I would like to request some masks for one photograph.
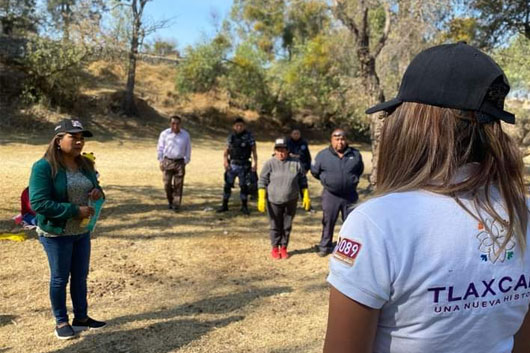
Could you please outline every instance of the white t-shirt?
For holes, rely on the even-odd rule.
[[[329,283],[346,296],[372,308],[381,309],[374,349],[375,353],[507,353],[512,351],[514,335],[522,323],[530,302],[530,252],[528,248],[523,256],[514,238],[498,258],[494,255],[497,248],[484,226],[466,212],[452,198],[424,191],[413,191],[385,195],[368,201],[357,207],[348,217],[341,230],[339,239],[330,261]],[[502,226],[486,218],[487,224],[501,244],[506,234]]]

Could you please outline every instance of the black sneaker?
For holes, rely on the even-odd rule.
[[[174,208],[173,205],[174,204],[168,204],[168,209],[171,210]]]
[[[220,213],[228,211],[228,200],[223,200],[222,206],[218,209],[215,211],[218,213]]]
[[[71,325],[66,325],[61,327],[57,327],[57,325],[55,329],[55,334],[57,338],[62,340],[66,340],[74,338],[77,335]]]
[[[103,328],[107,324],[104,322],[95,320],[89,317],[85,320],[87,321],[82,321],[74,318],[73,323],[72,321],[72,326],[75,331],[81,331],[90,329],[90,330]]]
[[[321,257],[325,257],[333,252],[333,249],[321,249],[319,245],[318,244],[314,246],[314,249],[318,256]]]
[[[249,210],[246,206],[242,206],[240,210],[244,215],[250,215],[250,211]]]
[[[319,250],[317,253],[318,256],[321,257],[325,257],[329,255],[330,253],[331,255],[331,251],[327,250]]]

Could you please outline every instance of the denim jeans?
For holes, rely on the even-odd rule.
[[[239,180],[240,192],[240,199],[244,201],[248,199],[248,190],[246,182],[247,180],[247,176],[250,172],[250,163],[243,165],[231,164],[229,169],[225,173],[225,183],[223,191],[223,199],[228,200],[231,195],[231,190],[234,186],[236,176]]]
[[[70,291],[74,314],[75,318],[82,319],[87,318],[87,278],[89,270],[90,248],[91,250],[90,233],[86,233],[79,235],[52,237],[39,237],[40,241],[43,246],[48,258],[51,276],[50,281],[50,298],[52,306],[52,310],[57,324],[68,322],[68,318],[66,304],[66,288],[69,278],[71,279],[70,287]]]

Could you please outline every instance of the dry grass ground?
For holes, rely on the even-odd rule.
[[[272,261],[269,256],[267,217],[254,209],[248,218],[239,213],[238,191],[234,189],[230,213],[219,215],[212,210],[219,206],[222,190],[222,152],[227,126],[236,115],[244,116],[262,141],[258,142],[261,165],[271,155],[272,139],[280,127],[269,119],[259,119],[256,113],[230,107],[225,97],[219,97],[214,93],[180,98],[174,88],[175,68],[167,65],[154,66],[140,62],[137,74],[137,92],[142,118],[128,120],[118,115],[119,90],[123,88],[124,67],[114,63],[98,62],[87,68],[87,81],[82,89],[84,96],[71,113],[80,116],[96,133],[96,140],[87,142],[86,151],[94,151],[107,200],[102,218],[93,237],[91,268],[88,285],[90,314],[109,323],[103,331],[84,333],[74,341],[62,342],[55,338],[48,294],[49,271],[45,254],[34,232],[28,232],[28,240],[21,243],[0,240],[0,353],[31,352],[157,352],[265,352],[276,353],[321,351],[326,326],[328,290],[326,283],[328,259],[319,258],[311,250],[320,237],[320,185],[310,177],[310,190],[316,214],[308,214],[300,209],[295,219],[290,246],[291,258],[286,261]],[[0,117],[8,122],[9,135],[4,128],[0,133],[0,233],[18,230],[11,219],[19,210],[19,194],[27,184],[32,163],[42,156],[46,142],[40,136],[68,113],[54,112],[38,106],[26,109],[20,114]],[[157,134],[167,125],[167,116],[175,112],[185,113],[193,141],[192,161],[187,170],[182,212],[176,214],[167,210],[155,150]],[[369,153],[363,152],[367,174],[371,170]],[[312,146],[313,155],[325,145],[321,144]],[[364,178],[359,186],[362,191],[368,186]],[[323,131],[310,131],[313,136],[322,136]]]
[[[308,214],[299,209],[294,224],[290,248],[292,257],[286,261],[272,261],[269,257],[267,217],[254,210],[249,217],[240,215],[237,188],[233,194],[230,213],[220,215],[211,210],[219,205],[222,191],[222,150],[224,135],[215,140],[195,139],[191,163],[187,170],[182,212],[176,214],[166,210],[162,183],[155,156],[155,139],[137,139],[88,141],[85,150],[94,152],[108,201],[92,242],[91,272],[89,278],[89,312],[93,317],[108,321],[108,327],[101,331],[84,333],[74,340],[63,342],[55,339],[48,295],[49,273],[45,254],[35,234],[31,231],[26,242],[0,241],[0,352],[211,352],[321,352],[326,325],[328,288],[325,282],[328,258],[318,258],[310,249],[319,240],[321,214],[319,201],[320,185],[312,179],[309,186],[317,214]],[[18,212],[20,191],[27,185],[31,164],[44,153],[45,141],[27,139],[26,143],[3,141],[0,145],[0,196],[0,233],[14,229],[10,218]],[[273,144],[259,141],[260,166],[270,155]],[[324,146],[312,146],[313,154]],[[367,187],[364,178],[360,188]]]

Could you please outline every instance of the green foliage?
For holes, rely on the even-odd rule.
[[[480,46],[479,39],[479,33],[480,29],[476,18],[466,17],[457,17],[450,20],[447,26],[447,30],[441,34],[441,42],[455,43],[459,41],[464,41],[471,45]]]
[[[519,35],[513,39],[508,47],[496,50],[494,54],[495,59],[504,71],[509,80],[512,89],[530,91],[530,40],[523,35]]]
[[[226,39],[227,35],[219,36],[210,43],[202,44],[186,50],[184,62],[178,66],[177,87],[181,93],[204,92],[215,88],[226,91],[230,98],[230,103],[244,109],[252,109],[264,114],[270,114],[287,124],[293,116],[308,113],[319,117],[318,126],[328,127],[335,123],[350,127],[356,131],[358,136],[365,136],[369,129],[363,111],[364,106],[354,99],[349,100],[349,94],[352,90],[351,81],[346,78],[357,69],[356,63],[352,66],[351,53],[340,52],[336,49],[344,47],[343,38],[336,36],[331,27],[331,15],[325,1],[319,0],[296,1],[284,0],[235,0],[232,15],[239,30],[239,41],[233,51],[216,40]],[[371,13],[372,20],[377,22],[379,32],[383,30],[385,19],[384,9],[380,6]]]
[[[330,96],[334,90],[338,87],[337,76],[333,75],[332,68],[333,63],[327,38],[323,36],[317,36],[306,44],[297,47],[298,55],[292,59],[291,63],[287,64],[287,69],[284,76],[285,90],[295,109],[309,109],[314,111],[318,114],[326,114],[329,110],[331,102]]]
[[[255,42],[260,50],[268,54],[272,60],[275,50],[275,46],[278,38],[283,34],[285,26],[285,21],[284,14],[286,11],[286,0],[235,0],[232,9],[232,18],[238,22],[241,26],[239,33],[244,40],[250,39],[248,33],[252,31],[252,36],[255,37]]]
[[[133,14],[130,6],[122,6],[121,1],[119,0],[108,0],[109,4],[111,20],[111,26],[107,40],[111,46],[122,48],[129,47],[132,31],[132,22]]]
[[[153,54],[161,56],[171,55],[172,54],[177,54],[176,43],[175,41],[168,40],[156,39],[152,46],[152,50]]]
[[[8,35],[23,35],[29,32],[36,32],[36,25],[37,17],[35,13],[35,0],[0,0],[0,25],[1,33]]]
[[[266,53],[258,49],[252,43],[247,41],[238,46],[233,57],[229,62],[228,69],[220,82],[220,86],[228,91],[233,103],[246,109],[254,109],[266,113],[270,113],[273,108],[273,99],[267,81],[267,71],[265,68],[267,57]]]
[[[330,18],[326,4],[318,0],[309,0],[300,3],[295,6],[290,6],[288,10],[287,19],[282,35],[282,46],[290,52],[291,56],[295,45],[300,43],[304,43],[321,34],[323,30],[329,26],[330,22]]]
[[[505,43],[507,39],[517,33],[524,35],[528,39],[530,39],[530,6],[528,0],[473,0],[469,2],[469,6],[472,11],[478,12],[478,22],[480,27],[481,43],[485,46],[496,46],[494,45]]]
[[[24,98],[28,101],[38,101],[47,105],[68,107],[72,106],[78,96],[83,62],[88,53],[85,49],[69,43],[54,41],[42,38],[29,41],[27,48],[27,52],[24,65],[28,76],[25,85]]]
[[[373,8],[369,8],[368,13],[368,21],[370,28],[370,43],[377,43],[377,41],[381,36],[384,30],[384,28],[386,17],[385,13],[384,8],[380,3],[379,6]]]
[[[335,38],[321,34],[304,44],[298,45],[295,50],[296,54],[291,61],[279,62],[275,68],[277,80],[281,82],[277,89],[281,90],[281,95],[284,101],[289,103],[293,112],[309,111],[313,114],[320,117],[319,125],[327,128],[333,125],[339,125],[350,128],[357,137],[366,137],[369,126],[362,108],[363,104],[356,89],[348,78],[349,72],[345,64],[336,49],[343,44],[339,38]]]
[[[107,10],[106,5],[107,0],[46,0],[46,8],[52,28],[61,33],[64,40],[74,40],[78,37],[90,34],[93,36],[97,34],[91,32],[99,32],[99,24],[104,12]]]
[[[225,58],[227,53],[230,48],[230,42],[225,36],[220,35],[210,42],[198,45],[195,47],[187,47],[185,51],[184,60],[179,64],[176,79],[176,87],[179,92],[183,94],[195,92],[206,92],[216,87],[219,78],[226,72],[225,64]]]

